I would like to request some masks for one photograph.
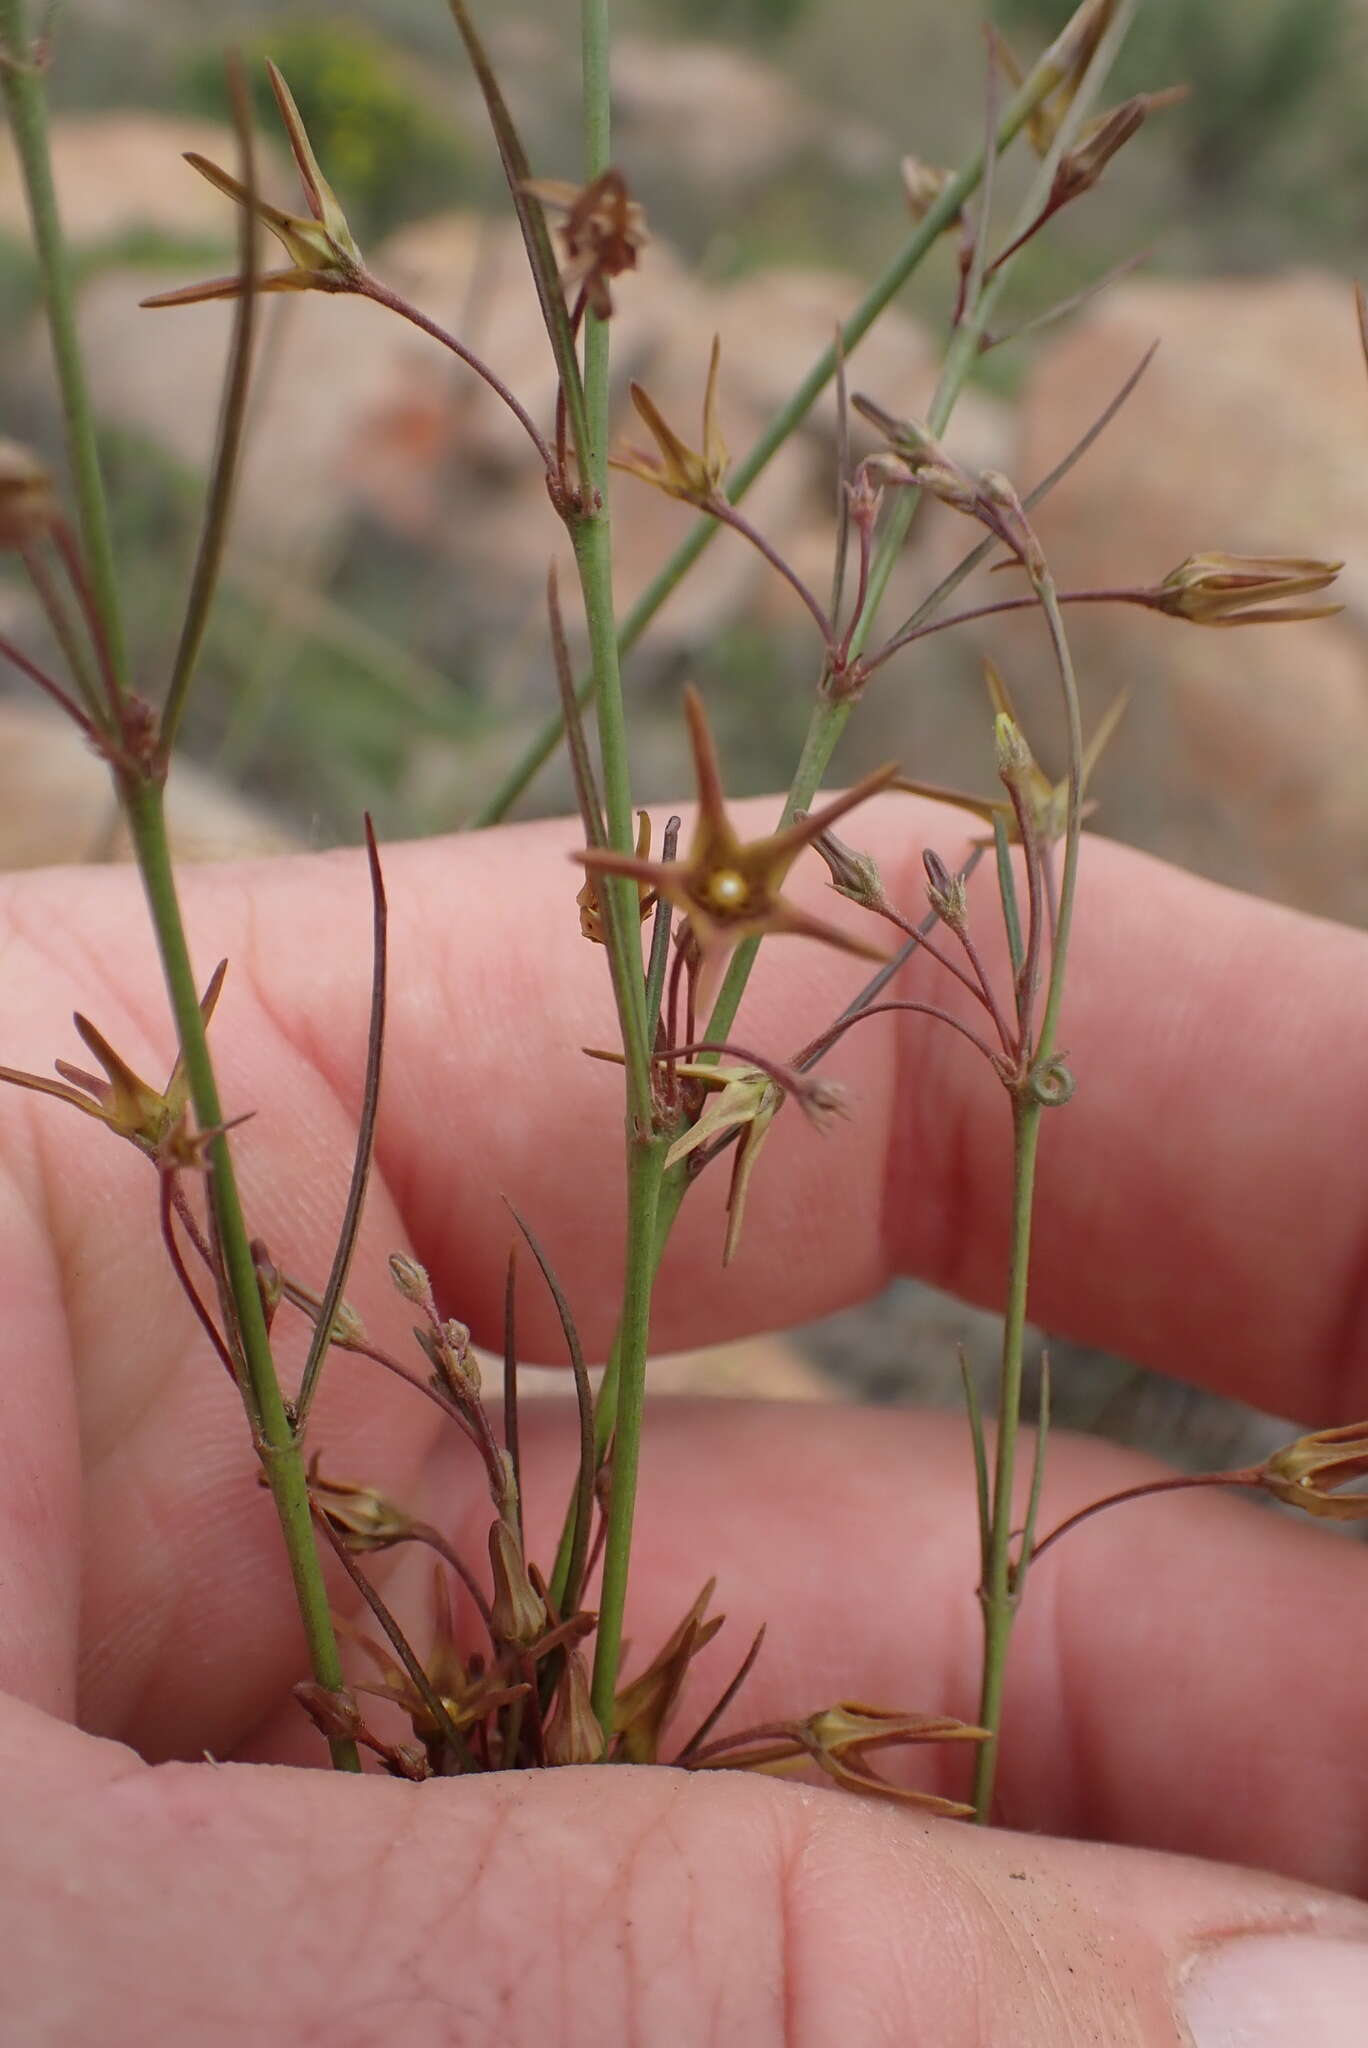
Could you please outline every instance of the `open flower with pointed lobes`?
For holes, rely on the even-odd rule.
[[[164,1089],[160,1092],[139,1077],[88,1019],[76,1012],[74,1020],[77,1031],[103,1070],[102,1078],[61,1059],[54,1062],[58,1080],[0,1066],[0,1080],[63,1100],[135,1144],[147,1156],[181,1165],[195,1164],[205,1133],[190,1136],[185,1130],[189,1108],[189,1087],[183,1057],[178,1057]],[[226,972],[227,960],[219,962],[199,1006],[206,1026],[212,1017]]]
[[[257,280],[257,290],[268,292],[314,289],[335,292],[353,290],[363,270],[361,255],[337,198],[321,172],[289,88],[276,66],[268,60],[267,69],[301,181],[308,210],[306,216],[292,215],[251,193],[241,181],[196,152],[187,152],[185,160],[219,190],[252,213],[278,239],[290,260],[290,268],[266,273]],[[154,295],[140,302],[144,307],[157,308],[239,296],[244,288],[242,276],[228,276]]]
[[[1053,783],[1041,769],[1023,736],[1005,683],[992,661],[985,660],[985,678],[995,713],[995,742],[1000,776],[1015,788],[1043,846],[1063,838],[1067,822],[1068,778]],[[1021,836],[1015,803],[1009,797],[979,797],[933,784],[897,777],[891,787],[972,812],[992,828],[1001,819],[1010,841],[1019,842]],[[1109,706],[1087,744],[1081,765],[1081,787],[1085,792],[1098,761],[1120,722],[1130,695],[1124,688]],[[1081,816],[1087,818],[1097,807],[1093,800],[1083,802]],[[993,844],[991,836],[981,843]]]
[[[1343,605],[1297,606],[1285,601],[1327,589],[1342,569],[1343,563],[1293,557],[1245,557],[1218,552],[1189,557],[1140,600],[1151,608],[1196,624],[1226,627],[1249,624],[1303,621],[1338,614]]]
[[[728,465],[728,452],[717,421],[716,398],[720,359],[720,338],[714,337],[703,407],[701,453],[689,448],[669,426],[646,391],[634,381],[629,388],[633,404],[656,444],[657,453],[628,446],[609,458],[611,466],[635,476],[677,498],[704,508],[720,494]]]
[[[646,883],[685,914],[702,958],[697,1001],[706,1008],[706,990],[735,945],[745,938],[784,933],[814,938],[861,957],[884,960],[885,950],[805,912],[779,892],[799,853],[841,816],[893,781],[897,770],[892,764],[876,771],[820,809],[762,839],[743,842],[728,817],[715,750],[700,695],[690,686],[684,696],[698,788],[698,814],[688,858],[670,863],[650,861],[609,848],[586,848],[572,855],[594,874],[615,874]]]
[[[1368,1520],[1368,1493],[1341,1493],[1338,1489],[1368,1477],[1368,1423],[1358,1422],[1309,1434],[1274,1452],[1259,1469],[1261,1485],[1276,1497],[1316,1517],[1337,1520]]]
[[[622,172],[611,166],[582,188],[561,180],[525,180],[520,189],[565,216],[558,230],[567,261],[560,280],[567,292],[582,286],[589,309],[600,319],[610,318],[613,308],[609,280],[637,268],[638,253],[648,242],[644,208],[630,196]]]
[[[984,1742],[990,1731],[951,1717],[896,1712],[845,1700],[802,1720],[765,1724],[707,1745],[686,1757],[688,1768],[748,1770],[764,1775],[788,1777],[814,1764],[844,1789],[883,1796],[952,1818],[968,1818],[974,1810],[968,1805],[889,1780],[869,1759],[872,1751],[940,1742]]]

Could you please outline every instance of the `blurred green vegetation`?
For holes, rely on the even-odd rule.
[[[470,155],[456,129],[418,96],[397,52],[377,30],[359,22],[320,16],[288,20],[261,29],[244,45],[258,122],[269,135],[279,132],[279,118],[262,60],[269,55],[287,80],[316,153],[337,193],[344,194],[349,223],[361,241],[384,233],[406,220],[468,198]],[[182,62],[177,100],[186,110],[221,119],[225,117],[223,52],[216,38],[189,53]]]
[[[1163,117],[1167,156],[1180,188],[1186,240],[1191,257],[1226,268],[1267,267],[1308,255],[1357,254],[1367,225],[1364,174],[1368,169],[1368,20],[1351,0],[1146,0],[1114,74],[1114,98],[1172,83],[1189,87],[1189,100]],[[1027,46],[1058,31],[1072,9],[1066,0],[998,0],[995,14],[1007,35]]]
[[[388,831],[440,828],[460,813],[442,762],[466,748],[486,779],[514,754],[545,702],[539,621],[510,650],[444,551],[379,531],[360,512],[342,544],[290,598],[228,575],[187,737],[200,757],[262,788],[325,837],[354,836],[364,804]],[[1067,211],[1033,249],[1002,320],[1010,327],[1072,293],[1144,245],[1154,266],[1207,274],[1309,261],[1359,267],[1368,233],[1368,12],[1353,0],[1145,0],[1111,96],[1183,82],[1191,98],[1150,123],[1085,204]],[[934,162],[959,162],[980,134],[983,79],[977,9],[947,0],[614,0],[620,30],[668,53],[680,38],[736,46],[739,62],[767,67],[809,117],[781,161],[735,190],[700,182],[624,119],[622,148],[658,235],[711,282],[788,264],[872,273],[908,230],[897,165],[906,151]],[[458,206],[504,206],[496,164],[442,0],[371,0],[340,11],[290,0],[234,0],[208,14],[198,0],[144,1],[62,20],[53,73],[55,106],[225,114],[222,51],[230,42],[246,55],[263,134],[280,135],[261,60],[268,53],[287,75],[321,162],[365,247],[403,222]],[[151,676],[165,674],[203,488],[148,438],[115,431],[106,438],[134,638]],[[574,27],[564,0],[476,0],[539,171],[568,174],[578,157]],[[736,623],[698,653],[693,672],[725,707],[721,735],[746,786],[772,783],[797,744],[793,667],[811,654],[783,636]],[[80,256],[86,274],[125,266],[190,277],[223,267],[223,250],[197,250],[138,230]],[[1066,20],[1074,0],[995,0],[990,12],[1023,60]],[[33,265],[23,245],[0,234],[0,326],[19,335],[36,307]],[[955,239],[945,238],[905,300],[939,332],[955,288]],[[3,377],[7,431],[33,430],[55,449],[56,426],[17,367]],[[1011,397],[1030,359],[1029,345],[986,355],[977,374],[993,394]],[[1026,168],[1013,158],[1003,168],[995,217],[1005,225]],[[659,674],[649,645],[633,666],[649,723]],[[701,105],[700,129],[727,116]]]

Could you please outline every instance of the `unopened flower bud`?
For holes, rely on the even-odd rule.
[[[535,1642],[545,1630],[548,1618],[545,1603],[531,1583],[516,1530],[502,1516],[490,1526],[489,1547],[494,1592],[491,1607],[490,1629],[497,1641],[526,1647]]]
[[[355,1309],[345,1301],[340,1301],[334,1313],[329,1341],[343,1348],[356,1348],[367,1343],[367,1334],[363,1321]]]
[[[997,713],[994,724],[995,751],[997,771],[1002,781],[1010,787],[1014,781],[1026,775],[1034,764],[1029,747],[1014,720],[1007,713]]]
[[[413,1526],[411,1518],[374,1488],[348,1482],[326,1480],[311,1472],[309,1482],[310,1501],[317,1512],[322,1514],[350,1551],[364,1552],[387,1548],[409,1538]]]
[[[853,479],[846,487],[848,508],[852,524],[862,532],[870,533],[877,522],[883,499],[883,488],[879,479],[878,458],[860,464]]]
[[[553,1767],[597,1763],[604,1753],[605,1739],[602,1727],[592,1709],[589,1683],[583,1658],[579,1651],[571,1649],[566,1654],[564,1667],[552,1712],[546,1727],[545,1742],[547,1760]]]
[[[928,900],[937,917],[959,936],[963,936],[967,928],[966,884],[962,875],[952,874],[940,856],[928,848],[922,856],[928,884]]]
[[[871,856],[848,846],[828,829],[812,842],[814,851],[818,853],[828,868],[833,888],[844,896],[868,909],[878,911],[887,903],[878,868]]]
[[[252,1241],[250,1250],[268,1334],[284,1293],[284,1281],[282,1273],[272,1260],[264,1240],[259,1238]]]
[[[1305,620],[1332,615],[1342,609],[1338,605],[1305,607],[1285,604],[1281,601],[1321,591],[1335,579],[1343,565],[1309,558],[1243,557],[1217,552],[1188,558],[1140,601],[1166,614],[1203,625],[1228,626],[1252,623]]]
[[[437,1328],[416,1326],[413,1334],[432,1364],[437,1382],[463,1402],[478,1397],[481,1385],[480,1369],[471,1349],[469,1328],[454,1319],[449,1319]]]
[[[397,1252],[391,1254],[388,1261],[392,1282],[399,1293],[406,1299],[420,1306],[430,1299],[431,1285],[428,1273],[420,1263],[405,1253]]]

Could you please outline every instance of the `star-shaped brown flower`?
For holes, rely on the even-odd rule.
[[[760,840],[742,841],[727,814],[716,753],[700,695],[690,686],[684,695],[698,790],[698,816],[688,858],[671,863],[648,860],[609,848],[582,849],[574,856],[593,874],[619,875],[647,884],[684,913],[703,959],[702,984],[713,983],[719,967],[736,944],[745,938],[784,933],[814,938],[864,958],[884,959],[884,950],[804,911],[779,892],[799,853],[837,819],[892,782],[898,770],[891,764],[873,772],[826,806]]]

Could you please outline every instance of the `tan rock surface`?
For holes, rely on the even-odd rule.
[[[1023,397],[1017,476],[1031,482],[1104,404],[1155,337],[1161,347],[1138,392],[1098,445],[1040,510],[1037,523],[1062,586],[1155,581],[1191,553],[1297,554],[1344,559],[1342,617],[1312,624],[1205,632],[1123,608],[1076,610],[1069,628],[1094,717],[1119,685],[1132,684],[1136,697],[1101,786],[1107,801],[1100,824],[1200,869],[1314,910],[1361,920],[1368,916],[1368,390],[1347,281],[1305,272],[1276,279],[1133,283],[1106,296],[1092,313],[1044,350]],[[1008,630],[986,636],[1052,729],[1044,658],[1038,635]]]

